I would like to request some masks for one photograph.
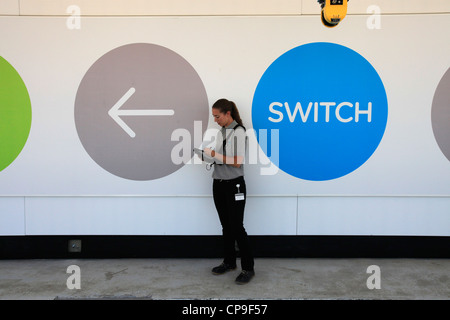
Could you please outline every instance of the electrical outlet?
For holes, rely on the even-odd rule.
[[[69,240],[68,245],[68,251],[71,252],[81,252],[81,240]]]

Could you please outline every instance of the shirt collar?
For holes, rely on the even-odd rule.
[[[231,129],[234,128],[237,124],[236,120],[233,120],[230,124],[229,126],[223,128],[227,129]]]

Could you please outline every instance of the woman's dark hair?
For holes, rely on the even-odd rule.
[[[229,110],[231,116],[239,125],[243,126],[243,124],[239,114],[239,112],[234,102],[226,99],[220,99],[214,103],[212,107],[212,108],[217,109],[222,113],[226,114]]]

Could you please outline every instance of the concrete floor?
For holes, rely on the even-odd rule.
[[[286,259],[256,259],[256,277],[247,285],[237,285],[233,281],[240,272],[239,268],[232,272],[219,276],[212,275],[210,269],[222,261],[215,259],[152,259],[76,260],[0,260],[0,300],[19,299],[163,299],[321,299],[450,299],[450,259]],[[367,279],[376,275],[367,272],[368,267],[374,265],[379,267],[381,289],[368,289]],[[69,289],[66,282],[72,283],[76,273],[67,273],[67,268],[72,265],[78,266],[80,271],[80,289]]]

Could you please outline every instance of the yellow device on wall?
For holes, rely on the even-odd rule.
[[[337,26],[345,17],[347,13],[347,8],[348,0],[318,0],[322,7],[321,18],[323,24],[327,27],[331,28]]]

